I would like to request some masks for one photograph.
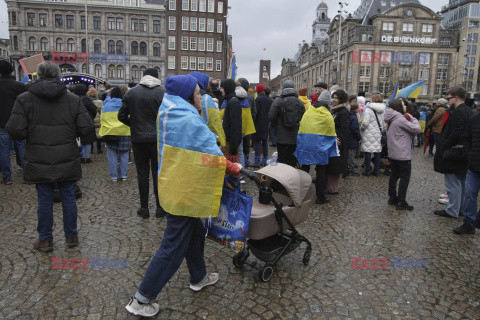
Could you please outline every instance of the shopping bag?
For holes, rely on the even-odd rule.
[[[205,226],[207,230],[207,237],[221,244],[237,253],[244,250],[247,237],[249,224],[253,202],[253,198],[241,192],[239,179],[231,176],[226,176],[225,178],[219,213],[217,217],[211,218],[207,218],[205,222]]]

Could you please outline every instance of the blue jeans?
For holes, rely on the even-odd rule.
[[[378,172],[380,168],[381,154],[379,153],[373,153],[374,155],[374,172]],[[365,162],[365,167],[366,171],[371,171],[371,153],[364,152]]]
[[[254,143],[255,149],[255,159],[254,166],[266,166],[266,164],[268,157],[268,140],[263,140],[259,141],[255,141]],[[263,159],[261,159],[261,154],[263,154],[263,155]],[[262,152],[262,147],[263,149],[263,153]]]
[[[477,199],[480,188],[480,173],[475,172],[470,170],[468,170],[465,183],[465,193],[463,211],[465,215],[464,222],[468,223],[474,226],[477,215]]]
[[[465,195],[465,179],[453,173],[444,174],[445,185],[449,199],[449,202],[445,210],[449,215],[458,218],[460,212],[463,212],[463,207]]]
[[[89,159],[91,156],[92,145],[91,143],[89,144],[85,144],[81,145],[83,146],[83,158]]]
[[[245,156],[243,152],[243,138],[239,146],[238,147],[238,163],[239,163],[243,166],[241,167],[245,167]]]
[[[196,284],[202,281],[205,277],[207,273],[204,258],[205,231],[201,218],[196,218],[167,214],[167,224],[161,245],[150,263],[145,275],[135,296],[137,300],[143,303],[148,303],[156,298],[165,285],[171,278],[179,268],[185,257],[190,275],[190,284]]]
[[[54,188],[54,183],[37,183],[36,187],[38,198],[38,210],[37,208],[38,223],[37,230],[39,234],[39,240],[42,241],[52,238],[53,218]],[[63,220],[65,237],[73,236],[77,234],[77,209],[76,200],[74,192],[74,181],[66,181],[64,182],[58,182],[59,191],[63,209]]]
[[[109,175],[111,179],[127,178],[128,166],[128,162],[129,152],[127,151],[123,152],[111,149],[107,144],[107,153],[108,165]]]
[[[2,172],[2,177],[4,180],[11,177],[10,160],[10,149],[12,142],[12,141],[9,135],[4,128],[0,128],[0,169]]]

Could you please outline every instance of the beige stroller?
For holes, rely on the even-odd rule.
[[[269,281],[273,273],[273,267],[281,257],[293,251],[304,241],[307,245],[303,258],[304,265],[308,264],[311,254],[311,243],[303,236],[298,233],[294,226],[304,222],[308,216],[308,211],[314,195],[314,189],[311,176],[307,173],[282,163],[278,163],[263,168],[253,173],[245,169],[241,169],[243,174],[256,182],[260,188],[259,198],[254,198],[247,238],[247,244],[245,250],[236,254],[233,258],[233,264],[238,267],[246,264],[259,270],[262,281]],[[251,263],[247,261],[250,250],[256,258],[266,263],[260,267],[256,262]]]

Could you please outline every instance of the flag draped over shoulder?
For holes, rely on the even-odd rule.
[[[202,109],[202,117],[209,128],[217,137],[217,142],[220,142],[221,146],[226,146],[226,139],[225,134],[223,129],[222,120],[220,116],[220,113],[212,97],[207,94],[204,94],[201,101]]]
[[[164,210],[174,215],[194,217],[216,217],[219,210],[226,167],[226,160],[216,143],[216,136],[209,129],[196,109],[181,97],[165,94],[157,118],[158,161],[159,165],[158,172],[158,186],[159,200]]]
[[[423,133],[425,131],[426,121],[426,111],[421,111],[420,114],[419,123],[421,127]]]
[[[118,112],[122,105],[122,99],[118,98],[113,98],[102,110],[100,118],[101,126],[99,131],[99,135],[102,136],[110,135],[115,136],[130,136],[131,134],[130,127],[124,124],[118,120]]]
[[[334,120],[330,112],[324,107],[320,107],[316,108],[312,107],[307,110],[303,116],[297,137],[297,147],[294,154],[298,160],[299,163],[303,165],[325,165],[329,163],[329,158],[339,156],[336,138],[336,134]]]

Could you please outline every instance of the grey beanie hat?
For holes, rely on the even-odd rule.
[[[320,106],[329,107],[331,103],[331,97],[330,92],[329,92],[326,90],[319,95],[317,102]]]
[[[282,89],[292,88],[293,90],[295,87],[294,82],[290,80],[287,80],[283,82]]]

